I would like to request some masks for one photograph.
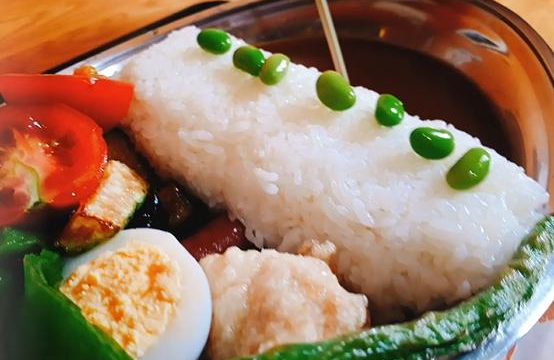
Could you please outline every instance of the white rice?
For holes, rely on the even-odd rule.
[[[319,73],[316,69],[292,64],[285,79],[277,86],[265,86],[260,80],[234,68],[231,51],[221,57],[206,53],[196,43],[197,27],[187,27],[170,35],[167,39],[136,56],[123,70],[122,77],[134,83],[136,95],[127,126],[138,145],[160,170],[187,184],[211,206],[225,207],[246,225],[248,238],[257,245],[293,252],[306,240],[331,240],[338,248],[338,270],[344,281],[368,296],[375,310],[390,311],[404,307],[422,311],[442,302],[451,303],[467,296],[489,284],[512,255],[523,237],[541,216],[548,196],[543,188],[525,175],[522,169],[490,149],[492,161],[490,174],[483,183],[468,191],[453,191],[445,181],[446,171],[470,148],[481,145],[479,140],[439,120],[427,121],[407,115],[402,124],[391,129],[379,126],[373,116],[378,93],[356,86],[357,103],[352,109],[339,113],[331,111],[321,104],[316,95],[315,83]],[[451,130],[455,137],[456,151],[445,160],[429,161],[416,156],[409,143],[409,133],[419,125]],[[233,49],[244,43],[233,39]]]

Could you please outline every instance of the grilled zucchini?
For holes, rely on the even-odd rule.
[[[69,253],[77,253],[91,248],[100,243],[109,239],[126,226],[133,215],[143,202],[148,190],[148,185],[137,173],[124,164],[118,161],[110,160],[106,166],[103,178],[95,194],[79,207],[64,230],[57,244]]]

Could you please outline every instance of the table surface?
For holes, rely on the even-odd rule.
[[[0,0],[2,10],[0,14],[0,73],[13,72],[43,72],[75,57],[188,7],[207,0],[96,0],[92,1],[74,0]],[[554,48],[554,27],[548,14],[554,14],[554,0],[498,0],[503,4],[514,10],[535,27]]]
[[[89,51],[200,2],[204,0],[96,0],[92,1],[74,0],[0,0],[1,9],[0,16],[0,73],[13,72],[22,72],[33,73],[45,71]],[[554,0],[497,0],[502,4],[515,11],[534,27],[554,49],[554,25],[550,17],[554,12]],[[511,355],[514,360],[529,359],[526,353],[517,351]],[[543,323],[549,320],[554,320],[554,306],[542,319]],[[537,339],[540,337],[532,332],[526,338]],[[523,339],[520,345],[524,347],[527,340]],[[531,347],[537,347],[531,342]]]

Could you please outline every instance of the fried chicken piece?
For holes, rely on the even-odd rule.
[[[322,260],[307,256],[280,253],[274,250],[246,251],[234,247],[229,249],[222,255],[211,255],[201,260],[201,264],[209,280],[213,302],[213,320],[208,347],[210,356],[215,360],[228,359],[237,356],[254,355],[281,344],[320,341],[361,329],[367,318],[367,300],[364,295],[352,294],[343,289],[327,264]]]

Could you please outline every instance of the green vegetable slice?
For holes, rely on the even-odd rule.
[[[61,247],[67,252],[73,254],[85,251],[111,238],[127,225],[132,216],[142,204],[148,192],[148,183],[133,170],[123,163],[115,160],[110,160],[104,170],[103,177],[95,193],[82,203],[72,216],[56,244]]]
[[[16,295],[12,295],[13,282],[14,282],[12,274],[7,270],[0,267],[0,329],[2,329],[5,324],[5,319],[8,313],[7,311],[9,306],[8,305],[10,302],[11,297]]]
[[[21,335],[21,322],[22,310],[21,306],[23,297],[23,269],[21,262],[24,255],[40,250],[43,246],[43,242],[35,235],[21,230],[10,228],[0,229],[0,340],[0,358],[5,359],[18,359],[22,358],[17,351],[17,349],[27,345],[26,338]]]
[[[41,247],[42,244],[38,237],[32,234],[19,230],[11,228],[6,228],[0,231],[0,258],[17,255],[23,255]]]
[[[130,360],[131,358],[119,345],[100,330],[87,322],[78,308],[57,289],[62,279],[62,272],[63,262],[60,256],[53,252],[45,250],[39,255],[27,255],[24,259],[25,287],[25,301],[29,340],[27,344],[31,353],[25,354],[24,358],[35,359],[65,359],[98,360],[102,359],[117,360]]]
[[[385,360],[390,359],[431,359],[452,356],[472,350],[489,339],[514,315],[529,301],[554,252],[554,217],[550,216],[539,222],[523,242],[513,258],[494,285],[450,310],[439,312],[430,312],[415,321],[394,325],[382,326],[319,343],[284,345],[257,356],[243,359],[262,360],[331,359],[351,359],[356,358]]]
[[[20,303],[20,295],[18,287],[19,283],[15,273],[9,269],[0,266],[0,350],[0,359],[19,359],[13,352],[15,341],[19,340],[19,319],[21,311],[18,304]]]

